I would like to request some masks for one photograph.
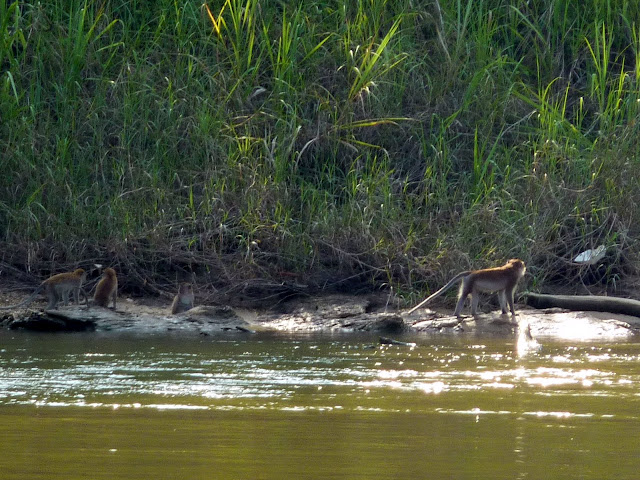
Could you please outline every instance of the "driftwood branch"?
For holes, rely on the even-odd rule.
[[[557,307],[577,311],[595,311],[606,312],[630,315],[640,317],[640,301],[631,299],[601,296],[579,296],[557,295],[548,295],[530,293],[526,295],[526,302],[528,305],[538,309]]]

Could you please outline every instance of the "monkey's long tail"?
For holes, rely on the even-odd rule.
[[[457,282],[471,273],[471,271],[465,271],[458,274],[454,277],[443,287],[425,299],[417,305],[408,311],[407,314],[410,314],[434,298],[445,292],[448,289]]]
[[[32,303],[36,296],[42,291],[44,287],[44,283],[41,283],[36,289],[29,297],[20,303],[15,305],[10,306],[0,307],[0,310],[10,310],[19,308],[24,306],[25,307]]]

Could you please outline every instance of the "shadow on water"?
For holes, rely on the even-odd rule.
[[[622,446],[619,439],[635,440],[640,424],[640,344],[634,341],[577,343],[535,340],[523,326],[511,337],[442,338],[419,335],[401,338],[417,346],[381,345],[374,334],[232,334],[216,336],[150,336],[107,333],[53,335],[0,331],[0,438],[4,439],[0,478],[285,478],[492,478],[635,478],[640,461],[633,449]]]

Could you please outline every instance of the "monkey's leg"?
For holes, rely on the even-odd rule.
[[[479,292],[476,291],[471,293],[471,312],[473,316],[477,316],[477,309],[479,302]]]
[[[467,295],[463,295],[461,292],[454,312],[454,316],[460,317],[462,309],[463,309],[466,298]]]
[[[57,293],[56,293],[54,288],[50,288],[47,293],[48,299],[48,304],[47,309],[55,309],[57,308],[58,298]]]
[[[500,290],[498,293],[498,297],[502,313],[503,314],[504,314],[508,313],[507,308],[507,301],[508,301],[505,290]]]

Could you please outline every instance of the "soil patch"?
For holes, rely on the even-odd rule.
[[[386,302],[387,298],[384,294],[358,296],[335,294],[315,297],[298,297],[268,308],[233,307],[222,305],[201,305],[181,314],[171,315],[169,311],[170,301],[160,298],[146,298],[142,299],[120,298],[117,311],[100,307],[62,306],[55,310],[41,310],[47,304],[43,301],[34,302],[29,308],[6,312],[0,318],[1,325],[7,328],[47,331],[109,330],[147,333],[180,332],[204,335],[218,334],[224,332],[241,332],[249,334],[264,331],[310,332],[331,330],[376,332],[388,336],[410,333],[420,333],[432,335],[513,335],[520,331],[533,338],[554,338],[568,340],[595,340],[607,338],[625,338],[635,335],[640,329],[640,318],[603,312],[573,312],[556,308],[540,310],[523,307],[517,308],[517,322],[512,321],[511,316],[493,312],[474,317],[468,316],[461,320],[446,313],[422,308],[410,314]],[[9,292],[0,295],[3,304],[18,303],[25,295]]]

